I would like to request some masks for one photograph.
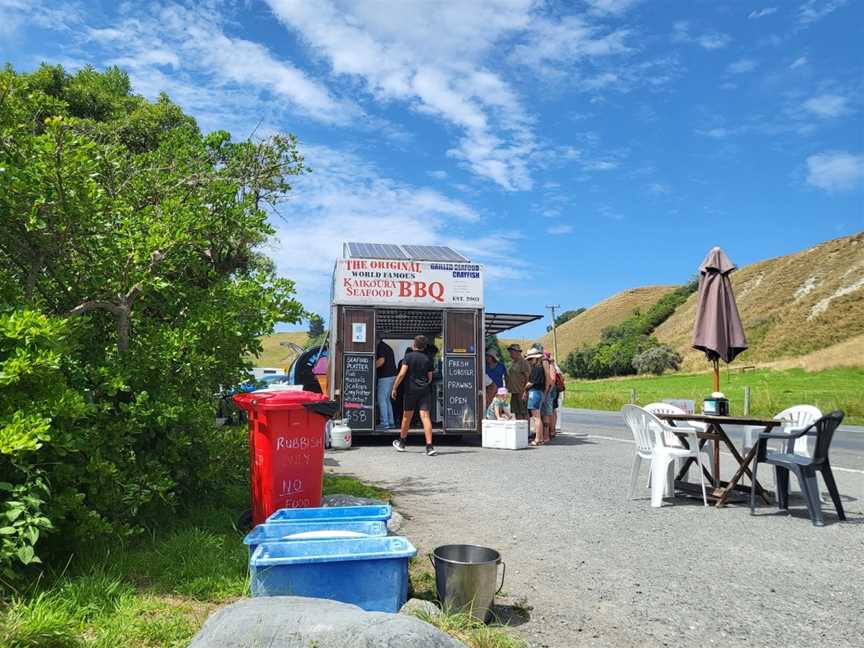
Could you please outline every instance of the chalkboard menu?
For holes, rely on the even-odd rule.
[[[476,356],[446,356],[444,362],[444,425],[447,430],[475,430],[477,425]]]
[[[369,354],[344,353],[344,362],[342,398],[344,415],[347,420],[347,424],[351,429],[369,430],[374,427],[374,355]]]

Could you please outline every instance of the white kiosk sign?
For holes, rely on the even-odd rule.
[[[405,261],[365,259],[340,259],[335,268],[333,302],[337,304],[367,304],[483,308],[483,270],[481,265],[469,263]]]

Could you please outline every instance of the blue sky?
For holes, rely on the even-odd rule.
[[[151,98],[164,90],[208,129],[224,128],[239,136],[280,131],[296,132],[313,173],[297,181],[294,194],[272,219],[280,238],[269,250],[282,273],[297,281],[299,296],[309,309],[326,312],[330,270],[344,240],[448,244],[487,265],[487,308],[507,312],[544,312],[545,303],[587,307],[624,288],[686,281],[711,246],[720,244],[740,266],[864,229],[864,47],[861,40],[864,6],[860,0],[782,0],[723,2],[719,0],[575,0],[565,3],[513,0],[351,2],[335,0],[219,2],[52,2],[0,0],[0,57],[22,72],[47,61],[75,67],[119,65],[128,71],[137,91]],[[521,328],[525,336],[541,333],[542,325]]]

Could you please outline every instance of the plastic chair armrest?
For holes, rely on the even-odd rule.
[[[696,434],[701,431],[696,428],[680,426],[669,426],[667,429],[672,432],[678,434],[676,433],[688,434],[686,435]]]
[[[664,432],[669,432],[678,435],[685,435],[690,438],[692,442],[698,443],[698,431],[696,428],[680,426],[666,426]],[[669,447],[665,440],[665,434],[660,434],[660,439],[661,437],[664,446]]]
[[[795,439],[804,435],[809,428],[805,428],[800,431],[792,433],[766,432],[761,432],[758,437],[761,441],[761,439],[786,439],[784,440]]]
[[[685,425],[667,425],[666,428],[668,431],[677,433],[680,432],[683,434],[691,434],[694,432],[700,432],[695,428],[688,427]]]

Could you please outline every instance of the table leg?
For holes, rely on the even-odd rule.
[[[725,487],[722,495],[715,505],[718,508],[724,506],[729,496],[743,475],[747,474],[750,479],[753,480],[753,475],[748,466],[755,456],[757,448],[756,444],[751,448],[746,457],[742,457],[724,431],[721,426],[716,426],[724,441],[733,456],[739,464],[739,468]],[[764,490],[757,481],[755,485],[757,491],[765,502],[770,503]]]
[[[715,437],[714,443],[713,466],[713,475],[712,482],[715,490],[719,487],[720,461],[720,439]],[[718,426],[711,424],[710,428],[716,435]]]

